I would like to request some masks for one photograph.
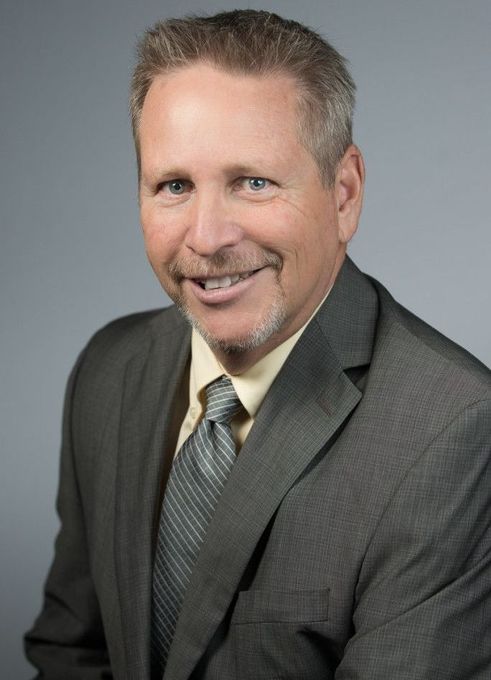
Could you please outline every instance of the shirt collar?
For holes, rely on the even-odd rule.
[[[225,369],[217,359],[208,345],[198,332],[193,329],[191,344],[192,358],[190,372],[189,394],[190,406],[203,410],[205,405],[204,388],[209,384],[223,375],[230,377],[235,390],[242,404],[250,417],[254,418],[265,396],[299,338],[329,294],[330,289],[304,326],[247,370],[239,375],[230,376]]]

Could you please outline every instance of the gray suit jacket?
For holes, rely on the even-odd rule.
[[[267,395],[221,497],[196,566],[182,610],[164,679],[169,680],[406,680],[489,680],[491,676],[491,374],[476,360],[398,305],[381,285],[363,275],[347,260],[325,304],[308,326]],[[25,640],[29,657],[47,680],[91,679],[149,680],[149,633],[152,558],[162,490],[186,404],[184,396],[189,353],[190,328],[174,308],[120,319],[99,332],[85,349],[72,374],[67,392],[58,508],[62,522],[41,615]]]

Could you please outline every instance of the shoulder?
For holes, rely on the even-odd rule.
[[[480,361],[465,349],[454,342],[397,302],[390,294],[384,286],[374,279],[369,277],[377,291],[379,299],[380,327],[381,332],[396,334],[400,344],[400,351],[413,350],[412,360],[417,364],[431,362],[433,371],[438,368],[444,366],[461,375],[466,376],[471,382],[482,383],[489,389],[491,382],[491,371]]]
[[[157,339],[165,342],[165,336],[174,334],[180,331],[184,333],[188,330],[188,324],[178,311],[175,306],[135,313],[115,319],[97,331],[89,341],[85,350],[86,360],[98,361],[102,358],[127,361],[144,350]]]
[[[372,389],[380,390],[387,389],[388,398],[393,401],[389,410],[411,410],[424,415],[423,419],[431,419],[435,428],[442,427],[467,409],[472,409],[478,404],[487,405],[486,409],[489,414],[491,407],[491,371],[475,357],[398,303],[378,281],[370,279],[377,292],[379,300],[379,317],[373,352],[371,371]]]
[[[175,352],[175,348],[186,345],[189,337],[189,325],[174,305],[166,308],[136,313],[113,320],[95,333],[81,353],[72,374],[72,380],[76,381],[79,391],[85,384],[93,391],[99,387],[105,394],[112,386],[121,385],[128,367],[136,363],[142,366],[149,360],[171,363],[173,359],[171,355]]]

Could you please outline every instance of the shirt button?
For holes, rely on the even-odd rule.
[[[193,418],[196,417],[196,413],[197,409],[195,407],[191,407],[190,409],[190,413]]]

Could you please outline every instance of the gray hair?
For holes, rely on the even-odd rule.
[[[209,16],[196,16],[160,21],[144,33],[137,46],[137,61],[132,78],[130,94],[130,109],[139,173],[140,169],[139,124],[145,98],[155,76],[199,63],[207,63],[230,73],[259,76],[284,75],[292,77],[298,86],[299,126],[299,139],[316,161],[323,181],[329,186],[333,184],[338,163],[352,140],[352,121],[355,98],[355,85],[346,66],[346,60],[321,36],[299,23],[266,11],[246,10],[236,10]]]

